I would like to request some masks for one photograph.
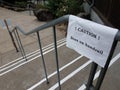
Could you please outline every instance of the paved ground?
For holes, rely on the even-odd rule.
[[[0,29],[0,78],[0,90],[27,90],[25,89],[32,90],[53,90],[58,89],[57,79],[56,70],[56,65],[53,46],[53,39],[52,28],[49,28],[40,32],[42,43],[45,61],[47,67],[47,71],[50,84],[48,86],[45,81],[45,76],[43,67],[40,54],[38,48],[39,50],[36,34],[32,34],[28,36],[24,36],[19,32],[21,39],[27,55],[28,61],[27,61],[22,58],[19,57],[21,57],[21,53],[19,52],[17,53],[14,48],[8,33],[6,29],[4,31],[1,26]],[[85,81],[87,81],[89,75],[91,63],[92,62],[85,57],[76,53],[76,52],[72,50],[67,48],[65,45],[65,34],[63,30],[58,29],[57,31],[58,49],[59,58],[60,70],[61,84],[62,90],[83,90]],[[0,7],[0,19],[4,19],[9,18],[12,22],[13,26],[17,24],[18,25],[22,27],[26,32],[45,23],[46,22],[40,22],[33,16],[29,16],[28,14],[24,13],[20,13],[5,9]],[[114,55],[116,57],[111,61],[117,60],[116,62],[112,64],[107,73],[101,88],[101,90],[120,90],[120,70],[119,72],[120,64],[120,60],[118,60],[120,56],[119,51],[119,47],[120,45],[118,44],[117,48]],[[95,78],[96,78],[94,83],[95,83],[97,78],[97,73]]]

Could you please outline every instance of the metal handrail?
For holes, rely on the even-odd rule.
[[[42,49],[40,37],[39,32],[40,31],[44,29],[49,27],[53,27],[54,43],[55,53],[56,63],[57,73],[59,88],[59,90],[61,90],[60,79],[59,64],[58,58],[57,47],[56,36],[56,32],[55,25],[59,24],[63,22],[67,22],[69,20],[69,16],[71,15],[66,15],[64,16],[63,16],[59,18],[47,23],[32,30],[28,32],[24,32],[26,31],[24,30],[18,26],[15,26],[14,29],[10,30],[11,33],[17,31],[15,30],[19,30],[22,34],[27,35],[34,33],[37,33],[38,41],[41,54],[42,58],[43,68],[44,66],[45,75],[47,83],[48,84],[49,84],[47,72],[44,58]],[[23,57],[25,52],[23,47],[22,44],[22,43],[20,43],[20,48],[22,48],[22,51]],[[21,41],[19,38],[19,43]],[[25,56],[26,58],[26,55]]]
[[[67,22],[69,20],[69,16],[71,15],[65,15],[61,17],[47,23],[34,29],[29,31],[30,32],[25,32],[21,27],[17,26],[14,27],[16,28],[22,33],[25,35],[28,35],[42,30],[46,28],[51,27],[63,22]],[[120,41],[120,31],[118,31],[118,32],[115,39],[116,40]],[[11,33],[13,30],[15,29],[11,30]]]
[[[14,27],[16,28],[22,33],[25,35],[28,35],[39,31],[49,27],[55,26],[57,24],[68,21],[69,20],[69,16],[71,15],[67,15],[63,16],[59,18],[49,22],[45,24],[34,29],[28,32],[25,32],[21,27],[17,26]],[[15,29],[11,30],[11,33],[13,30]]]
[[[115,40],[120,41],[120,29],[117,33]]]
[[[59,90],[61,90],[60,79],[59,66],[58,57],[57,50],[56,35],[55,25],[65,22],[67,22],[69,20],[69,16],[71,15],[67,15],[63,16],[59,18],[49,22],[30,31],[29,32],[25,32],[23,29],[18,26],[14,26],[16,27],[12,30],[11,31],[12,33],[15,29],[18,30],[25,35],[28,35],[33,33],[37,33],[39,45],[40,46],[40,50],[42,57],[44,67],[45,71],[45,72],[47,83],[49,83],[48,79],[47,74],[46,68],[43,55],[42,50],[40,39],[39,32],[40,31],[44,29],[49,27],[53,27],[54,39],[55,54],[56,60],[57,69],[58,77]],[[118,29],[118,31],[114,39],[114,40],[111,50],[109,54],[109,56],[106,63],[104,68],[101,68],[101,72],[95,88],[95,90],[99,90],[100,87],[105,75],[109,65],[111,59],[113,55],[113,53],[117,44],[118,41],[120,41],[120,32]],[[89,90],[90,87],[91,89],[93,80],[96,70],[97,70],[97,66],[99,66],[95,63],[93,63],[92,66],[90,76],[88,82],[86,90]]]

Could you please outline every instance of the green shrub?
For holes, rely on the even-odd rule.
[[[47,9],[46,5],[41,4],[37,4],[36,6],[35,4],[35,8],[36,10],[41,9]]]
[[[22,8],[25,8],[27,6],[27,2],[22,1],[20,2],[16,1],[15,4],[16,5]]]
[[[3,0],[3,1],[13,4],[16,2],[27,2],[27,0]]]
[[[48,0],[48,3],[46,5],[49,11],[53,14],[55,18],[68,14],[72,14],[75,15],[82,11],[83,11],[82,6],[83,0]]]
[[[48,4],[47,2],[46,6],[51,13],[52,13],[55,18],[56,16],[57,11],[60,9],[60,8],[63,2],[63,0],[48,0]]]

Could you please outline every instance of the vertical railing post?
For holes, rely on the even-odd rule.
[[[55,26],[53,26],[53,32],[54,36],[53,34],[54,38],[54,42],[55,52],[56,64],[57,70],[57,74],[58,76],[57,75],[58,80],[59,90],[61,90],[60,77],[59,65],[58,56],[57,46],[56,37],[56,33]]]
[[[9,27],[6,20],[4,20],[6,26],[9,34],[11,38],[14,48],[15,46],[16,52],[20,52],[19,51],[15,42],[11,32],[10,31]]]
[[[18,38],[16,34],[16,31],[13,32],[16,40],[21,53],[21,54],[24,59],[24,54],[23,53],[20,45],[19,42]]]
[[[26,54],[21,41],[20,37],[16,28],[15,27],[14,33],[16,40],[21,51],[21,53],[24,59],[26,59],[27,62],[27,59]]]
[[[39,32],[36,32],[37,34],[39,46],[42,59],[43,67],[44,67],[45,75],[47,83],[48,85],[49,83],[47,75],[47,72],[45,62],[42,49],[42,45],[41,44]]]
[[[89,77],[88,81],[86,85],[86,90],[94,90],[94,87],[92,83],[93,83],[93,81],[97,68],[98,65],[97,64],[93,62],[92,65]]]
[[[32,7],[29,3],[28,7],[29,5],[29,14],[31,17],[32,13]]]
[[[114,40],[110,53],[104,68],[102,68],[98,79],[95,87],[95,90],[99,90],[100,88],[106,73],[110,62],[112,58],[114,51],[118,41]]]

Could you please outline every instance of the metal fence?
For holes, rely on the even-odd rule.
[[[49,82],[48,77],[46,69],[46,66],[44,58],[42,49],[41,40],[39,33],[39,31],[43,30],[49,27],[53,27],[53,34],[55,54],[56,63],[57,73],[58,82],[59,86],[59,90],[61,90],[60,79],[59,63],[58,56],[57,48],[56,33],[56,29],[55,25],[59,24],[60,23],[65,22],[69,20],[69,15],[64,15],[66,16],[63,16],[59,18],[45,24],[36,28],[35,29],[28,32],[24,32],[26,31],[22,29],[18,26],[16,26],[13,30],[9,31],[14,34],[15,38],[16,39],[22,55],[24,59],[25,58],[27,60],[24,48],[23,49],[22,43],[19,36],[18,32],[17,32],[18,30],[25,35],[29,35],[33,33],[36,33],[37,34],[38,42],[42,58],[43,65],[45,73],[45,78],[46,76],[47,85]],[[105,75],[107,70],[112,57],[116,46],[118,41],[120,40],[120,32],[119,30],[114,40],[111,50],[109,54],[109,56],[104,68],[101,67],[101,71],[99,77],[95,86],[93,86],[93,79],[95,75],[98,65],[97,64],[93,62],[92,65],[88,81],[86,85],[86,90],[99,90]]]

